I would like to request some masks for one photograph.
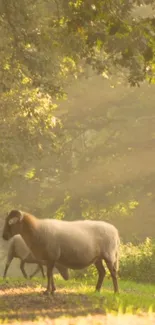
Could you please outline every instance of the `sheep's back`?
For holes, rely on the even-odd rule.
[[[101,255],[105,257],[105,251],[108,257],[111,252],[116,250],[117,242],[119,237],[117,229],[112,225],[108,223],[100,221],[84,220],[86,221],[75,221],[71,222],[67,221],[63,221],[52,219],[45,219],[42,221],[40,221],[39,232],[40,242],[40,246],[44,247],[51,255],[51,259],[56,254],[58,254],[61,250],[67,260],[67,256],[77,256],[77,258],[83,254],[90,260],[92,256]]]

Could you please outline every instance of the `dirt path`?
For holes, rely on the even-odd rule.
[[[19,287],[3,284],[0,288],[0,323],[11,324],[9,323],[20,325],[18,324],[28,325],[35,324],[39,325],[43,324],[56,325],[104,325],[151,325],[155,324],[155,315],[150,316],[145,314],[141,315],[116,315],[106,314],[104,308],[104,296],[96,297],[96,300],[92,299],[87,294],[75,293],[73,289],[66,290],[59,288],[54,297],[48,297],[43,294],[43,289],[41,286],[35,287],[27,285],[19,285]]]
[[[58,319],[53,319],[49,318],[39,319],[35,321],[15,321],[11,322],[12,325],[20,325],[18,324],[27,325],[44,325],[42,324],[49,325],[154,325],[155,323],[155,316],[149,317],[146,315],[141,316],[133,315],[119,315],[115,316],[110,314],[105,316],[98,314],[96,315],[90,315],[83,317],[82,316],[73,318],[67,318],[69,317]],[[5,322],[5,325],[10,324],[10,320],[9,322]]]
[[[55,293],[54,297],[52,296],[47,296],[43,294],[43,288],[36,288],[27,286],[10,288],[11,287],[6,288],[6,284],[3,289],[1,286],[0,295],[0,319],[5,322],[7,318],[11,321],[17,320],[22,321],[33,321],[37,318],[49,318],[56,319],[60,317],[70,315],[70,317],[73,317],[99,313],[104,315],[103,304],[104,297],[100,298],[95,308],[94,303],[87,295],[73,292],[70,290],[59,289],[59,291]]]

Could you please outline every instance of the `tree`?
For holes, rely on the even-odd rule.
[[[62,77],[76,71],[86,63],[92,65],[98,72],[106,74],[113,71],[113,67],[120,69],[120,67],[127,70],[127,75],[129,82],[133,85],[137,84],[146,78],[151,69],[153,69],[154,51],[155,19],[151,17],[144,18],[140,17],[133,17],[133,9],[137,6],[154,3],[151,1],[130,1],[125,0],[121,1],[103,1],[99,0],[91,1],[84,1],[80,0],[74,1],[38,1],[26,0],[21,3],[15,0],[7,1],[1,0],[1,49],[3,44],[2,57],[2,65],[1,74],[4,78],[1,82],[1,89],[5,91],[11,87],[16,83],[29,83],[32,88],[38,88],[42,91],[51,95],[61,92],[62,88]]]
[[[61,206],[59,211],[60,215],[75,210],[82,214],[81,202],[92,200],[94,191],[98,192],[98,199],[99,210],[103,191],[103,181],[99,181],[100,171],[93,173],[91,167],[95,169],[98,161],[108,162],[115,153],[115,146],[120,145],[123,154],[125,149],[120,143],[119,131],[116,126],[118,122],[105,106],[101,103],[95,110],[84,110],[83,107],[73,111],[68,109],[66,114],[58,116],[60,111],[56,106],[56,99],[65,98],[66,85],[85,76],[87,66],[89,66],[106,79],[113,80],[113,75],[117,75],[119,80],[127,79],[129,84],[135,86],[146,80],[154,82],[155,19],[150,15],[151,9],[148,5],[153,5],[153,1],[136,1],[120,0],[102,1],[96,0],[92,1],[40,0],[25,0],[21,1],[13,0],[0,0],[0,17],[1,21],[0,38],[0,52],[1,56],[0,77],[0,89],[1,93],[0,102],[0,140],[0,162],[1,206],[5,209],[14,203],[33,210],[40,214],[55,211]],[[83,184],[83,188],[77,190],[75,185],[79,178],[80,171],[89,169],[89,165],[91,170],[89,180]],[[148,15],[144,18],[136,15],[136,9],[142,5],[148,10]],[[108,183],[104,193],[108,193],[111,190]],[[124,121],[120,122],[119,127],[122,131],[124,125]],[[67,184],[69,178],[71,180],[70,185]]]

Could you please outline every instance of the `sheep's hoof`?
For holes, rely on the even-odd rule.
[[[52,289],[51,293],[54,293],[56,291],[56,287],[54,286]]]
[[[43,292],[43,294],[48,296],[52,293],[50,291],[46,290]]]

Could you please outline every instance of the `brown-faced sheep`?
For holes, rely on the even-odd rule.
[[[47,293],[51,292],[51,284],[53,293],[55,289],[53,278],[53,268],[57,262],[71,269],[81,269],[87,267],[92,264],[96,266],[98,273],[98,279],[96,289],[99,291],[102,285],[105,274],[105,269],[102,263],[102,259],[105,261],[113,280],[114,292],[118,292],[117,272],[118,266],[118,254],[120,241],[118,231],[113,225],[103,221],[88,220],[80,221],[66,221],[51,219],[39,219],[29,213],[17,210],[12,210],[6,218],[3,233],[3,239],[7,240],[16,234],[20,234],[37,260],[45,260],[47,263]]]
[[[34,264],[38,264],[36,270],[30,275],[30,279],[31,278],[35,275],[40,271],[41,271],[43,277],[45,278],[44,269],[43,270],[43,265],[47,265],[45,261],[41,261],[41,262],[37,260],[29,249],[22,237],[18,233],[18,235],[13,236],[10,241],[9,246],[6,264],[4,271],[3,279],[4,278],[6,278],[6,275],[9,267],[13,259],[14,258],[18,258],[21,260],[20,264],[20,268],[25,278],[28,278],[24,267],[25,263]],[[56,264],[56,267],[61,275],[67,281],[69,277],[68,273],[68,269],[62,265]]]

